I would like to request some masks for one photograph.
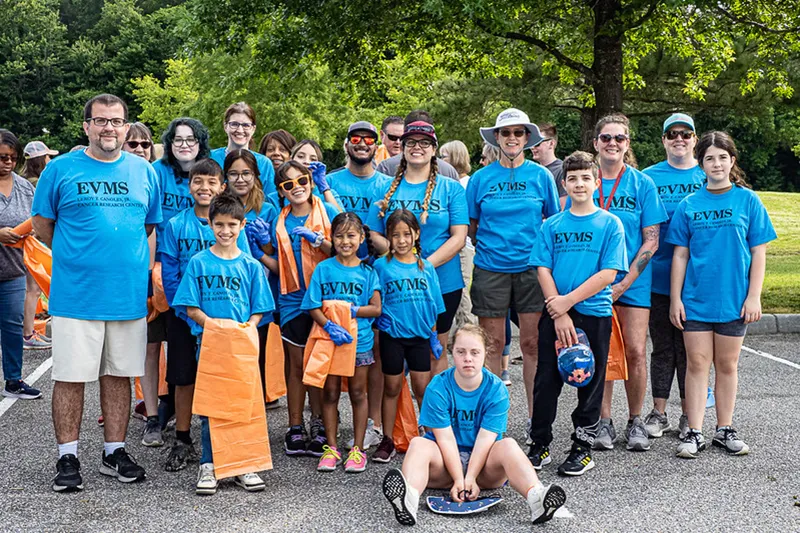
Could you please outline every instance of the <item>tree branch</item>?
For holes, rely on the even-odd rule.
[[[772,28],[762,23],[741,18],[735,15],[717,4],[715,9],[729,19],[738,24],[742,24],[752,26],[767,33],[778,34],[794,33],[800,31],[800,27],[796,27],[787,29],[778,29]]]
[[[643,25],[646,21],[652,17],[661,1],[662,0],[651,0],[648,10],[645,14],[632,24],[627,26],[623,31],[623,32],[635,29]]]

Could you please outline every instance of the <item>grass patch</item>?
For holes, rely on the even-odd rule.
[[[762,299],[763,311],[769,313],[800,313],[800,193],[758,192],[760,197],[765,205],[779,238],[768,245],[766,274]]]

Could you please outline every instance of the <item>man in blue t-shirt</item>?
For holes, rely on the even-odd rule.
[[[101,405],[104,418],[104,448],[100,472],[127,483],[145,479],[145,472],[124,449],[130,409],[130,378],[144,375],[147,332],[146,325],[149,254],[147,237],[162,219],[157,175],[146,160],[121,151],[129,128],[126,103],[116,96],[103,93],[89,100],[84,109],[84,131],[89,141],[88,148],[61,157],[49,164],[41,176],[34,199],[32,211],[34,228],[39,238],[53,249],[52,283],[50,297],[53,346],[53,420],[60,454],[52,490],[63,492],[82,490],[83,484],[77,452],[85,383],[100,379]]]

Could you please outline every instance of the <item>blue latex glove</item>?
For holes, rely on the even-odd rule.
[[[431,350],[436,360],[439,360],[442,355],[443,351],[443,347],[438,339],[438,335],[436,331],[432,331],[429,339]]]
[[[265,252],[261,248],[257,240],[257,237],[252,233],[246,233],[247,239],[252,257],[255,259],[260,261],[265,254]]]
[[[330,187],[326,179],[326,166],[323,162],[315,161],[309,164],[309,168],[312,173],[312,178],[316,187],[318,188],[320,193],[323,193],[331,188]]]
[[[360,308],[361,307],[353,304],[351,304],[351,309],[350,307],[351,313],[351,318],[357,318],[357,313]]]
[[[374,322],[376,328],[381,331],[388,332],[388,331],[392,324],[392,320],[389,315],[381,314]]]
[[[305,226],[297,226],[292,230],[291,235],[298,235],[303,238],[307,240],[312,246],[316,248],[320,246],[324,239],[324,235],[318,232],[313,231]]]
[[[332,341],[338,346],[351,343],[353,339],[349,332],[341,326],[332,321],[329,321],[322,327],[329,335]]]
[[[271,243],[270,224],[257,217],[254,221],[250,222],[245,226],[245,230],[249,238],[252,235],[260,247]]]

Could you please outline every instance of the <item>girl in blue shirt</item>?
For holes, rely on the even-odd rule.
[[[441,356],[443,350],[438,338],[436,327],[437,317],[446,310],[441,293],[438,276],[431,263],[418,255],[420,244],[420,226],[412,211],[397,209],[386,220],[386,234],[390,240],[390,250],[386,256],[377,260],[374,265],[379,275],[383,299],[383,313],[377,322],[381,352],[381,363],[384,379],[382,410],[384,428],[394,428],[399,397],[402,387],[407,387],[403,368],[407,364],[411,377],[411,385],[420,406],[431,374],[431,350],[437,358]],[[387,463],[395,454],[395,447],[390,429],[384,435],[373,457],[373,461]]]
[[[385,216],[397,209],[408,209],[418,217],[422,231],[420,237],[421,244],[420,255],[429,261],[437,270],[446,310],[436,322],[440,342],[446,352],[449,333],[460,302],[464,284],[458,254],[465,245],[469,221],[464,190],[458,182],[439,175],[435,153],[438,144],[434,127],[426,122],[416,121],[407,125],[401,139],[403,143],[402,158],[396,175],[386,190],[376,191],[382,199],[371,207],[367,224],[372,231],[373,240],[379,253],[386,253],[389,248],[389,242],[383,234]],[[432,357],[430,371],[435,375],[448,367],[447,357],[437,359]]]
[[[363,224],[358,216],[352,213],[341,213],[335,217],[331,223],[334,257],[320,263],[315,270],[303,300],[302,308],[308,311],[313,320],[327,331],[334,343],[338,345],[356,342],[355,374],[347,380],[353,413],[354,444],[350,450],[345,466],[345,471],[355,473],[364,471],[366,467],[366,456],[364,452],[364,440],[367,427],[368,409],[366,393],[369,367],[374,364],[372,320],[381,314],[380,287],[377,274],[373,268],[358,258],[357,252],[361,244],[367,239]],[[329,375],[325,382],[322,397],[324,424],[328,441],[317,467],[317,471],[332,471],[343,461],[337,445],[338,419],[338,407],[341,391],[341,377]],[[349,302],[352,317],[357,319],[358,329],[357,339],[353,339],[345,327],[330,320],[323,314],[322,307],[325,300],[337,300]]]
[[[687,356],[686,397],[689,431],[678,446],[677,456],[694,459],[706,445],[701,431],[705,408],[706,390],[712,361],[715,368],[717,428],[712,443],[733,455],[749,454],[749,446],[741,440],[732,425],[738,378],[738,360],[747,325],[761,318],[761,295],[766,265],[766,244],[777,237],[766,210],[757,195],[748,188],[743,173],[737,164],[738,154],[734,143],[728,133],[713,131],[704,134],[697,145],[697,157],[707,177],[707,185],[682,201],[675,212],[667,238],[668,243],[675,245],[671,276],[671,299],[670,318],[674,326],[683,331]]]

